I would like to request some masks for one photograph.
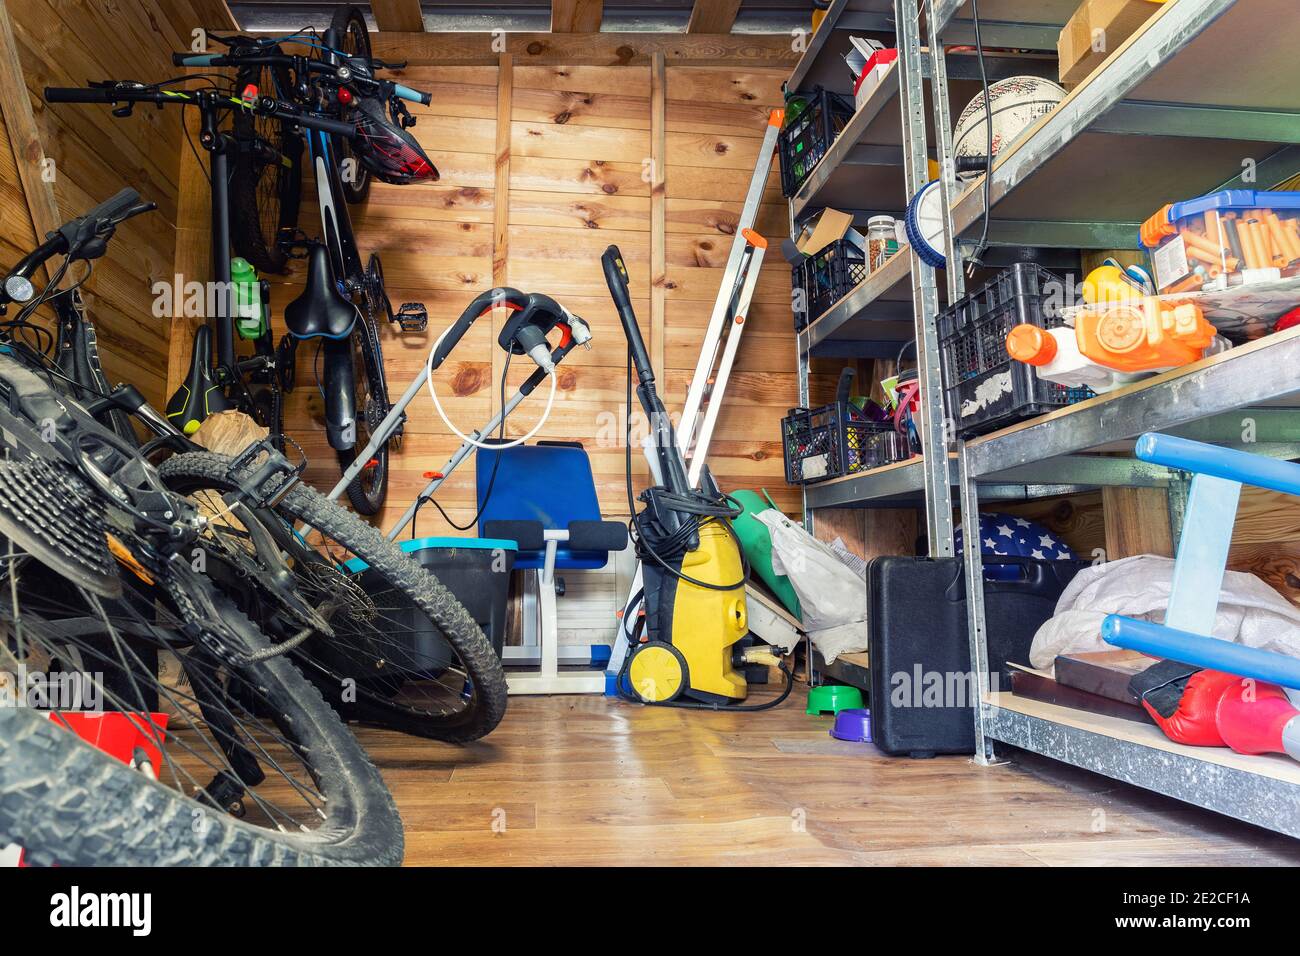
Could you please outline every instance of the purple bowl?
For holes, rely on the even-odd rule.
[[[832,737],[841,740],[855,742],[871,742],[870,712],[866,709],[846,709],[838,712],[833,725],[829,732]]]

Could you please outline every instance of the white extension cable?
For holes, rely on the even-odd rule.
[[[486,443],[463,433],[451,422],[441,404],[434,386],[433,371],[433,359],[445,337],[453,326],[449,325],[438,338],[430,350],[426,359],[427,387],[435,407],[443,423],[458,437],[477,448],[498,451],[524,444],[538,434],[551,413],[556,394],[556,375],[554,369],[548,374],[550,388],[546,406],[541,417],[529,432],[520,437],[504,443]]]

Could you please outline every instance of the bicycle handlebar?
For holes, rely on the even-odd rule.
[[[305,127],[348,137],[356,135],[356,124],[332,119],[305,112],[291,104],[268,97],[259,97],[251,103],[234,97],[183,90],[166,90],[141,86],[135,87],[118,84],[110,87],[46,87],[43,96],[49,103],[89,103],[94,104],[147,103],[188,105],[206,103],[228,109],[248,109],[261,114],[292,121]]]
[[[191,54],[187,53],[172,53],[172,63],[179,67],[236,67],[242,65],[293,65],[304,62],[309,71],[324,74],[335,74],[338,68],[322,61],[291,56],[285,54],[265,53],[259,51],[247,55],[216,53]],[[355,78],[368,80],[376,84],[390,83],[393,95],[405,100],[429,106],[432,99],[432,93],[420,91],[400,83],[381,80],[373,77]],[[405,60],[399,64],[372,60],[372,66],[383,69],[399,69],[405,66]]]

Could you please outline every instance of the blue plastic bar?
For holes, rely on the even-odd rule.
[[[1208,633],[1212,631],[1228,556],[1242,485],[1238,482],[1199,473],[1193,478],[1185,511],[1173,573],[1170,600],[1164,622],[1170,628],[1193,633]]]
[[[1154,657],[1170,659],[1293,688],[1300,688],[1300,659],[1290,657],[1218,639],[1176,630],[1157,624],[1110,614],[1103,622],[1101,633],[1103,640],[1114,646],[1137,651]]]
[[[224,54],[210,54],[195,54],[184,57],[184,65],[189,66],[204,66],[209,65],[217,58]]]
[[[1145,433],[1137,440],[1136,456],[1144,461],[1269,489],[1293,495],[1300,495],[1300,464],[1285,461],[1156,433]]]
[[[426,103],[425,94],[415,90],[402,84],[394,84],[394,93],[399,97],[406,100],[419,103]]]

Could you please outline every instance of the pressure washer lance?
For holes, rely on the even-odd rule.
[[[692,709],[747,711],[768,709],[786,700],[793,686],[792,676],[781,660],[767,648],[734,648],[745,635],[744,592],[749,573],[748,563],[730,522],[743,510],[720,490],[707,467],[702,468],[699,489],[692,487],[669,415],[656,390],[655,373],[631,304],[626,267],[617,246],[610,245],[601,258],[604,274],[628,343],[629,363],[636,376],[636,393],[649,422],[660,483],[647,488],[639,496],[645,507],[638,514],[632,494],[629,442],[626,484],[638,559],[642,562],[642,589],[623,610],[624,630],[632,647],[615,685],[623,699],[637,700],[622,689],[637,654],[655,648],[680,659],[681,693],[697,700],[664,699],[638,702]],[[786,676],[785,688],[777,698],[754,706],[733,703],[744,696],[745,681],[732,667],[751,663],[775,666]],[[676,613],[676,602],[692,588],[714,596],[705,602],[717,613],[710,613],[692,600],[693,620]],[[729,695],[701,691],[700,686],[712,677],[733,689]],[[690,564],[693,574],[684,571],[684,561],[694,552],[707,560]],[[627,623],[639,604],[641,611],[634,626]],[[650,641],[638,647],[643,626]],[[720,537],[712,523],[716,522],[724,531]]]

